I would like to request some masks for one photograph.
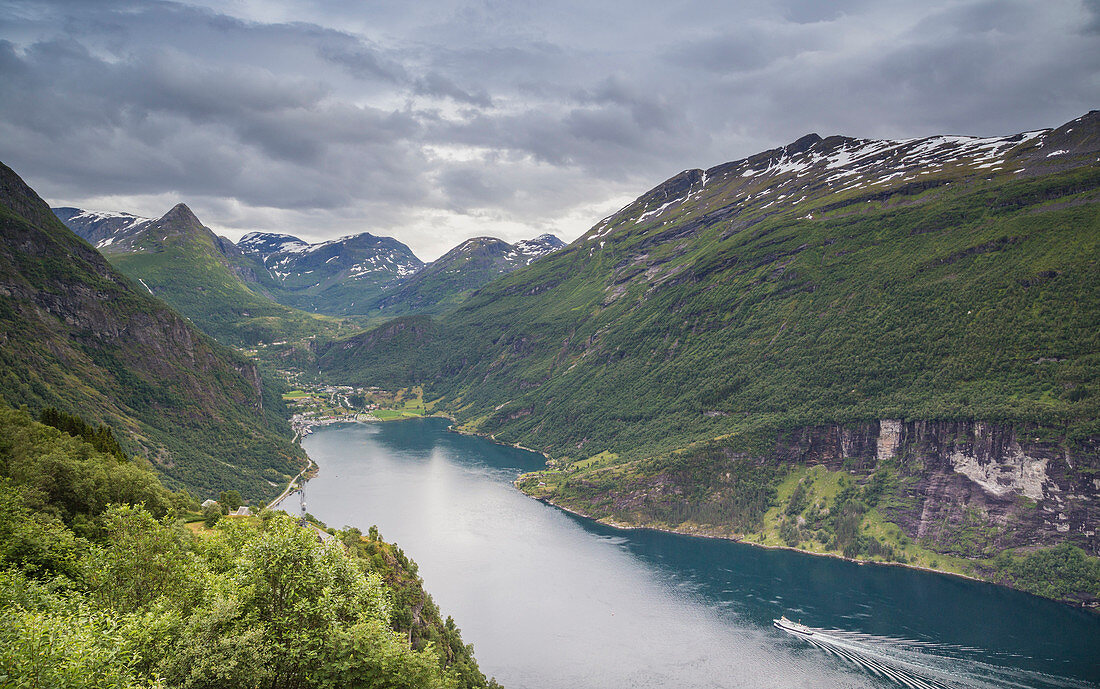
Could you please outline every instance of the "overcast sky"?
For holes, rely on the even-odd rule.
[[[996,135],[1058,125],[1100,105],[1100,1],[801,0],[717,1],[466,0],[241,0],[202,2],[0,0],[0,157],[52,204],[160,216],[179,200],[188,203],[204,223],[234,240],[249,230],[285,232],[313,241],[365,231],[397,237],[428,261],[469,236],[490,235],[513,241],[548,231],[572,241],[603,217],[682,169],[711,166],[784,144],[810,131],[873,138],[901,138],[943,133]]]

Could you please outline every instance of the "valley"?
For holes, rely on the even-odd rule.
[[[299,438],[309,435],[314,427],[343,423],[392,421],[424,417],[427,412],[424,402],[422,389],[418,388],[388,391],[377,388],[361,388],[320,384],[304,384],[299,388],[288,391],[282,396],[291,414],[290,421],[291,427]]]
[[[514,479],[514,486],[532,498],[616,528],[646,528],[857,561],[899,565],[992,582],[1089,609],[1100,606],[1100,543],[1095,516],[1100,505],[1100,438],[1097,434],[1100,198],[1100,116],[1093,113],[1060,128],[998,139],[873,142],[806,137],[786,147],[706,171],[684,171],[601,222],[568,247],[546,238],[520,246],[483,238],[468,240],[428,265],[388,238],[364,234],[314,246],[289,235],[252,233],[237,245],[214,234],[182,203],[158,219],[47,208],[9,169],[4,183],[7,242],[5,396],[118,427],[121,447],[187,501],[231,488],[253,504],[264,504],[308,466],[298,442],[327,426],[447,417],[457,431],[540,452],[547,461]],[[63,324],[78,349],[56,343],[43,350],[24,325],[27,316]],[[136,325],[151,314],[169,327],[171,342]],[[221,411],[207,418],[179,400],[197,395]],[[110,262],[59,224],[64,219],[97,245]],[[123,342],[144,342],[155,355],[136,356]],[[34,234],[38,253],[19,249]],[[1059,145],[1054,163],[1041,151]],[[940,150],[937,165],[921,157]],[[476,670],[467,685],[484,686]]]
[[[712,2],[692,3],[382,3],[0,0],[0,689],[123,689],[480,689],[702,687],[977,689],[1100,688],[1100,210],[1100,4],[934,0],[929,3]]]
[[[459,428],[547,453],[549,468],[521,479],[518,485],[533,496],[616,525],[643,526],[959,572],[1092,606],[1097,603],[1097,394],[1098,244],[1097,113],[1056,128],[1000,138],[939,137],[891,143],[808,136],[785,147],[705,171],[684,171],[601,222],[564,250],[485,286],[465,303],[442,317],[411,316],[317,347],[319,376],[396,387],[419,382],[438,409],[454,416]],[[794,478],[829,471],[825,484],[811,482],[793,502]],[[1058,585],[1031,579],[1057,559]]]
[[[1098,115],[1093,112],[1059,128],[997,138],[938,137],[892,142],[808,135],[784,147],[712,168],[682,172],[604,220],[566,248],[552,238],[514,245],[482,238],[467,241],[426,265],[398,242],[368,234],[317,244],[274,233],[251,233],[236,246],[205,229],[183,205],[156,222],[122,214],[85,216],[55,209],[150,291],[158,292],[218,338],[287,379],[289,419],[299,437],[327,424],[449,415],[459,429],[547,454],[547,468],[519,478],[517,486],[532,496],[613,525],[638,526],[965,574],[1092,607],[1100,602],[1097,471],[1097,343]],[[172,236],[201,239],[206,265],[218,264],[222,281],[267,306],[243,311],[232,297],[200,285],[210,270],[187,267],[169,252]],[[270,313],[268,336],[239,336],[254,313]],[[341,289],[372,305],[344,321],[352,300]],[[158,278],[157,263],[174,266],[175,286]],[[1029,572],[1054,567],[1055,581],[1037,581]],[[298,298],[328,295],[325,309]]]

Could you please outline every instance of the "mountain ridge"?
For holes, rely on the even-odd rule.
[[[111,265],[92,246],[66,228],[41,199],[13,170],[0,164],[0,322],[4,324],[0,357],[0,392],[10,403],[39,409],[51,406],[113,427],[129,451],[147,458],[170,485],[208,494],[234,486],[247,495],[262,497],[275,492],[272,487],[295,473],[304,456],[292,443],[277,383],[265,379],[255,364],[217,344]]]
[[[143,281],[148,289],[156,281],[147,266],[133,267],[138,261],[128,255],[165,252],[169,236],[192,235],[200,245],[194,249],[233,272],[245,284],[235,287],[239,304],[252,304],[247,313],[263,310],[270,315],[274,307],[257,305],[267,299],[293,309],[338,316],[438,312],[456,306],[475,289],[498,276],[517,269],[564,247],[563,241],[548,233],[512,244],[490,237],[472,238],[461,243],[435,261],[425,264],[398,240],[364,232],[312,244],[285,233],[249,232],[235,243],[208,230],[186,204],[179,203],[159,219],[144,218],[130,213],[86,211],[71,207],[53,208],[54,213],[74,231]],[[209,314],[191,299],[196,287],[209,291],[201,282],[173,292],[175,306],[227,342],[246,345],[303,336],[275,331],[266,335],[246,336],[234,331],[224,317],[216,324],[210,322]],[[468,255],[474,246],[494,248],[471,262]],[[447,270],[458,274],[439,280],[439,275]],[[172,260],[185,265],[183,257],[175,256]],[[224,303],[216,310],[227,311]],[[221,290],[229,289],[222,280]]]
[[[511,244],[493,237],[474,237],[466,240],[389,289],[375,304],[375,309],[388,316],[393,316],[411,313],[440,313],[461,304],[472,292],[500,276],[526,266],[563,248],[566,244],[552,234],[544,234],[532,239]]]
[[[258,269],[233,243],[208,229],[185,203],[178,203],[158,219],[141,220],[130,214],[66,213],[73,229],[87,239],[97,239],[97,247],[115,266],[198,325],[202,330],[229,345],[247,346],[278,341],[302,341],[319,334],[335,334],[339,328],[335,322],[279,304],[266,293],[257,276]]]

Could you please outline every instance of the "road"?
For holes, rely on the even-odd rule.
[[[297,483],[314,465],[313,461],[307,457],[308,462],[307,467],[303,470],[289,482],[287,486],[284,490],[277,498],[267,505],[265,509],[277,509],[278,505],[287,497],[297,489]]]

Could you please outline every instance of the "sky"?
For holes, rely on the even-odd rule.
[[[149,0],[0,0],[0,160],[14,169],[51,204],[158,217],[181,200],[209,227],[234,240],[249,231],[284,232],[313,242],[366,231],[398,238],[429,261],[470,236],[494,236],[512,242],[549,231],[570,242],[612,212],[683,169],[709,167],[789,143],[809,132],[872,138],[906,138],[939,134],[1004,135],[1061,124],[1100,106],[1100,0],[840,0],[603,1],[579,0],[247,0],[168,2]]]

